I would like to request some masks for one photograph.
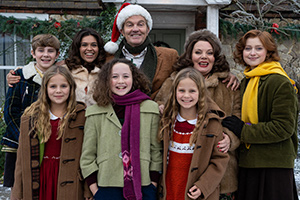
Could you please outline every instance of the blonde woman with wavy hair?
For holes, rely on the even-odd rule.
[[[12,194],[15,199],[41,199],[46,200],[61,199],[82,199],[91,196],[89,192],[83,194],[83,182],[80,176],[79,162],[83,137],[83,128],[85,121],[85,105],[76,101],[75,93],[76,85],[74,80],[71,74],[67,68],[62,66],[52,66],[44,75],[39,93],[38,100],[26,109],[21,119],[21,123],[18,154],[16,165],[15,178]],[[68,185],[68,187],[63,186]]]
[[[229,157],[227,153],[222,153],[218,148],[218,142],[223,139],[222,132],[222,127],[220,121],[225,115],[223,111],[208,97],[203,77],[199,71],[191,67],[182,70],[177,74],[173,82],[170,95],[168,99],[160,122],[161,128],[159,133],[159,137],[163,142],[164,147],[163,156],[163,176],[160,189],[160,195],[161,199],[197,199],[201,196],[201,199],[219,199],[219,184],[225,172]]]

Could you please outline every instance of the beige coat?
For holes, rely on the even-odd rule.
[[[235,115],[239,117],[241,116],[241,100],[239,91],[233,91],[229,88],[226,87],[226,84],[222,83],[222,79],[226,78],[228,76],[228,72],[217,72],[205,79],[205,83],[207,87],[211,97],[221,109],[225,112],[226,116]],[[238,177],[237,179],[238,172],[238,168],[236,150],[240,143],[239,139],[230,131],[226,128],[223,128],[223,132],[224,132],[230,137],[231,143],[229,151],[230,158],[227,169],[225,173],[224,177],[221,182],[221,193],[226,193],[233,192],[237,190],[238,182]],[[174,79],[177,73],[178,72],[174,72],[164,83],[154,100],[160,105],[165,103],[170,93],[171,86]]]
[[[81,200],[85,197],[91,197],[92,195],[89,190],[87,184],[85,184],[79,167],[79,162],[83,139],[83,130],[85,122],[85,106],[82,104],[78,104],[76,108],[76,113],[71,115],[66,126],[64,134],[62,138],[60,163],[58,179],[57,200],[64,200],[68,199],[77,200]],[[19,146],[17,154],[17,159],[15,173],[15,182],[12,191],[12,196],[18,199],[31,200],[32,198],[33,190],[39,190],[39,182],[33,181],[33,175],[32,177],[33,170],[39,168],[39,159],[33,159],[31,153],[31,146],[39,145],[39,142],[37,138],[33,138],[28,135],[29,129],[29,123],[30,117],[24,115],[21,120],[20,136],[19,141]]]
[[[185,195],[191,187],[195,185],[200,189],[202,194],[203,194],[203,198],[199,197],[198,199],[215,200],[219,200],[219,184],[225,172],[226,168],[229,158],[228,154],[220,152],[217,146],[218,142],[223,139],[222,132],[222,126],[220,121],[225,115],[210,98],[208,102],[209,111],[214,111],[207,113],[204,121],[202,126],[199,131],[199,133],[195,145],[195,149],[192,158],[189,171],[188,178],[185,191]],[[170,139],[168,133],[163,136],[164,151],[163,149],[163,175],[161,183],[162,184],[158,187],[159,191],[159,196],[162,200],[166,199],[166,187],[165,183],[166,177],[168,148],[170,143]],[[185,196],[185,200],[190,200],[190,198],[186,195]]]
[[[94,88],[94,83],[95,81],[98,77],[98,73],[100,72],[100,68],[96,67],[89,73],[88,74],[88,70],[82,66],[79,68],[73,69],[71,72],[76,83],[76,100],[79,101],[83,102],[88,106],[96,104],[95,100],[93,98]]]

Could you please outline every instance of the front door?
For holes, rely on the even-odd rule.
[[[179,55],[180,55],[183,53],[185,38],[185,30],[183,29],[153,29],[149,34],[149,36],[151,40],[155,46],[160,46],[173,48],[177,50]]]

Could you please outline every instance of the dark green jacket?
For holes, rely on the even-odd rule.
[[[239,165],[240,167],[253,168],[293,168],[297,152],[297,129],[298,107],[298,100],[293,86],[287,78],[278,74],[271,74],[260,78],[258,89],[258,124],[248,125],[244,125],[241,136],[240,156]],[[245,77],[241,84],[241,90],[242,98],[246,87],[247,82]],[[244,143],[251,144],[250,149],[247,150]]]

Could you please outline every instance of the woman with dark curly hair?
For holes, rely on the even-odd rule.
[[[281,66],[276,44],[270,33],[258,30],[251,30],[244,35],[238,42],[234,54],[235,61],[240,64],[246,67],[244,73],[246,77],[242,80],[241,87],[242,102],[241,119],[234,116],[230,116],[224,119],[222,125],[233,131],[240,140],[241,144],[239,150],[239,170],[238,199],[249,200],[267,199],[278,200],[296,200],[298,198],[293,169],[294,167],[294,161],[297,155],[297,126],[298,110],[297,89],[293,80],[291,80]]]
[[[198,70],[205,78],[205,84],[209,92],[208,94],[225,113],[228,116],[233,115],[240,116],[240,96],[239,91],[235,91],[227,87],[223,81],[230,75],[230,68],[224,54],[222,54],[222,48],[220,40],[210,30],[202,29],[204,30],[195,31],[189,36],[184,46],[185,50],[174,67],[175,71],[163,84],[159,92],[154,100],[160,105],[160,110],[162,110],[169,94],[172,83],[176,75],[180,70],[188,67],[192,67]],[[235,150],[239,145],[239,140],[232,132],[225,128],[223,128],[223,132],[224,139],[218,143],[218,148],[225,153],[229,152],[230,158],[227,169],[221,183],[220,190],[221,194],[220,199],[234,199],[234,193],[237,189],[237,180],[238,168]]]

